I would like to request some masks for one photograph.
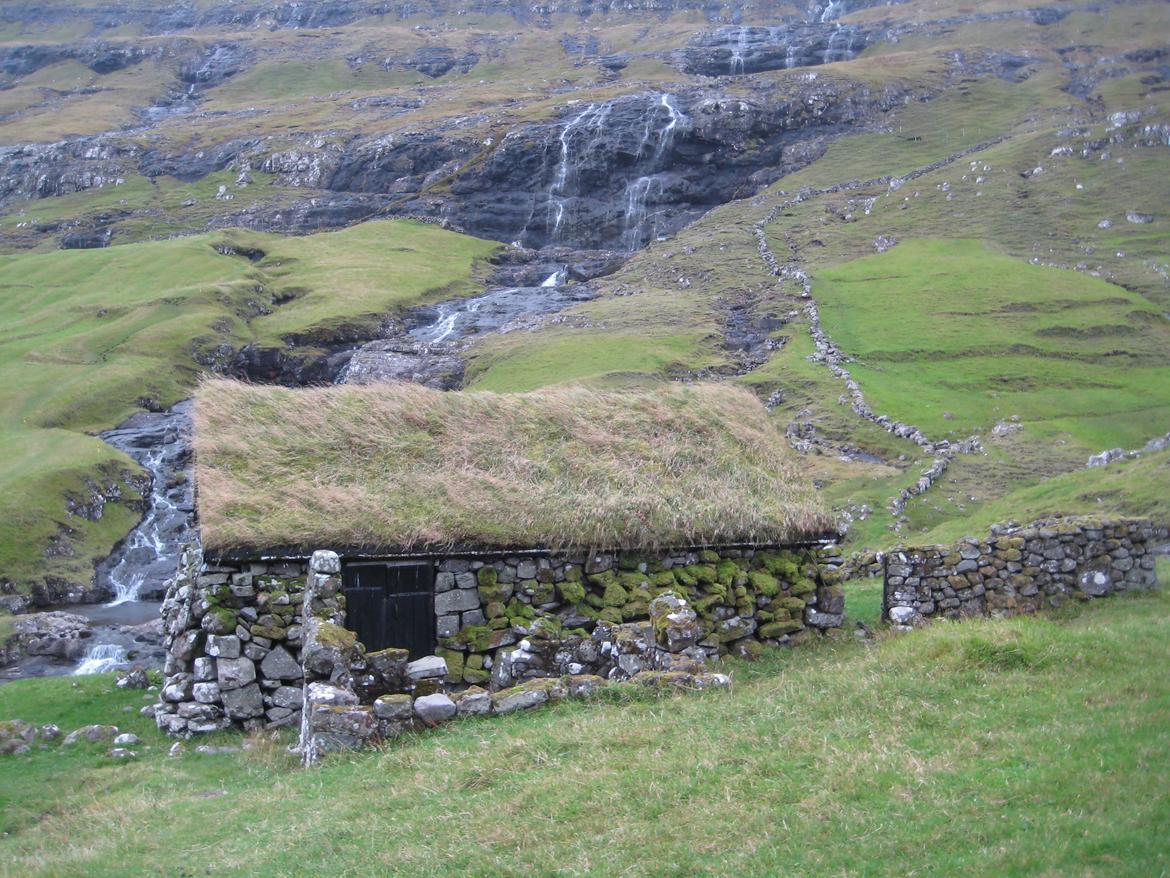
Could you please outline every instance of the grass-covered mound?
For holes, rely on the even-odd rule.
[[[85,584],[93,574],[93,564],[130,530],[140,513],[111,501],[98,521],[67,513],[67,498],[87,499],[91,483],[106,489],[134,468],[124,456],[87,433],[114,426],[148,401],[166,406],[188,395],[199,373],[226,349],[237,350],[247,344],[278,347],[290,336],[299,339],[297,354],[308,355],[315,340],[327,341],[345,332],[375,335],[385,314],[424,302],[464,294],[476,289],[472,276],[478,265],[497,245],[419,223],[388,221],[298,238],[234,230],[179,239],[98,249],[0,256],[0,307],[4,316],[0,342],[0,464],[0,577],[22,588],[47,579]],[[138,493],[123,485],[122,497],[135,500]]]
[[[144,737],[136,763],[116,763],[98,745],[0,758],[0,876],[249,875],[435,876],[744,876],[1056,876],[1142,878],[1170,870],[1165,828],[1170,822],[1170,723],[1170,595],[1150,594],[1099,601],[1078,616],[935,624],[931,629],[868,643],[850,639],[768,654],[755,665],[733,664],[733,692],[566,703],[533,713],[460,722],[391,743],[383,751],[335,756],[313,771],[297,771],[281,740],[238,754],[164,756],[171,743],[123,708],[143,703],[139,696],[114,691],[112,679],[22,681],[0,687],[0,717],[61,724],[116,723]]]
[[[578,548],[679,546],[724,543],[780,543],[824,534],[833,524],[756,397],[744,390],[720,385],[672,386],[653,391],[604,392],[573,386],[522,394],[446,393],[408,384],[293,390],[218,380],[204,383],[196,396],[196,465],[199,514],[205,545],[213,550],[278,547],[359,547],[398,550],[463,546]]]

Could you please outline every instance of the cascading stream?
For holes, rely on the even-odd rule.
[[[653,196],[663,190],[660,176],[669,165],[669,154],[679,133],[690,123],[672,94],[620,98],[604,103],[592,103],[567,119],[547,147],[557,157],[545,195],[546,209],[542,238],[554,243],[568,241],[592,218],[580,202],[603,195],[599,178],[610,178],[618,167],[625,178],[622,193],[602,222],[617,225],[624,249],[634,251],[658,234],[651,205]],[[636,128],[629,125],[629,118],[634,107],[641,119]]]
[[[164,413],[139,413],[115,429],[102,434],[105,441],[127,454],[150,473],[150,488],[145,496],[146,510],[142,519],[110,557],[99,566],[97,574],[98,583],[107,587],[113,596],[110,606],[161,595],[176,571],[182,547],[192,534],[193,492],[188,466],[190,451],[190,401],[183,401]]]

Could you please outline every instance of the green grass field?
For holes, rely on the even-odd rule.
[[[122,505],[110,504],[109,514],[95,523],[66,513],[66,496],[84,496],[87,480],[121,482],[132,467],[124,457],[88,433],[116,425],[148,399],[166,406],[185,396],[217,345],[282,345],[284,337],[297,336],[303,353],[347,331],[374,335],[383,315],[418,303],[463,295],[478,288],[472,277],[497,245],[417,223],[383,221],[303,239],[236,231],[103,249],[0,257],[0,302],[6,314],[5,332],[0,338],[0,406],[8,416],[0,431],[0,576],[25,585],[46,576],[88,582],[94,562],[131,528],[137,516]],[[70,528],[71,553],[44,559],[43,550],[62,527]],[[256,263],[243,255],[224,255],[244,251],[263,251]]]
[[[99,744],[64,753],[60,746],[0,761],[0,876],[122,876],[179,870],[178,874],[262,877],[291,874],[510,876],[514,875],[745,876],[803,875],[1150,876],[1169,870],[1170,774],[1170,676],[1170,595],[1116,597],[1049,617],[939,624],[907,636],[832,642],[768,654],[756,664],[732,663],[733,692],[659,697],[615,694],[593,703],[567,703],[531,714],[459,723],[390,743],[383,750],[332,757],[317,769],[298,772],[280,740],[255,739],[248,753],[165,757],[169,743],[136,714],[142,695],[114,691],[111,678],[28,680],[0,686],[0,716],[72,726],[107,721],[142,736],[137,762],[115,763]],[[858,600],[849,592],[851,616],[873,613],[873,585]]]
[[[963,437],[975,432],[987,433],[1000,420],[1016,415],[1041,440],[1060,435],[1087,449],[1140,446],[1170,420],[1170,319],[1143,297],[1081,273],[1034,266],[1003,255],[983,242],[960,240],[909,240],[889,251],[818,272],[816,289],[825,330],[854,361],[849,368],[865,389],[869,404],[897,419],[917,424],[931,437]]]

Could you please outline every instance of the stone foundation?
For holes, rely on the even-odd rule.
[[[995,528],[987,541],[965,540],[952,547],[935,546],[891,551],[885,557],[884,617],[898,625],[913,625],[933,617],[956,618],[983,616],[1000,617],[1033,612],[1074,599],[1091,599],[1129,590],[1156,586],[1155,553],[1170,542],[1170,530],[1147,521],[1062,519],[1009,530]]]

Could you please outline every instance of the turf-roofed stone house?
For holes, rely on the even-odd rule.
[[[630,678],[684,680],[722,654],[756,655],[764,646],[792,644],[841,627],[844,611],[832,522],[754,395],[725,385],[678,385],[655,391],[605,392],[573,387],[518,394],[441,392],[407,384],[291,389],[217,380],[202,384],[194,408],[197,506],[202,545],[190,550],[163,607],[170,652],[157,722],[173,734],[294,724],[313,710],[363,727],[348,737],[385,736],[423,718],[428,698],[448,712],[500,712],[558,689]]]

